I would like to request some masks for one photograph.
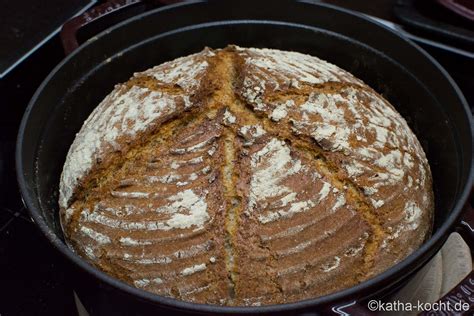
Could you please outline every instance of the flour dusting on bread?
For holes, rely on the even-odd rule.
[[[422,244],[430,232],[434,207],[431,173],[423,149],[405,120],[387,100],[347,71],[316,57],[296,52],[230,46],[219,50],[206,49],[199,53],[174,60],[135,74],[128,82],[116,86],[91,114],[77,135],[68,153],[61,178],[59,199],[61,223],[69,246],[101,270],[138,288],[161,295],[197,303],[254,306],[287,303],[320,296],[363,282],[403,259]]]

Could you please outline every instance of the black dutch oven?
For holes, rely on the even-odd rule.
[[[457,86],[446,72],[433,58],[407,39],[362,15],[329,5],[308,1],[231,1],[217,0],[180,3],[145,12],[123,21],[93,37],[73,52],[55,68],[38,89],[28,107],[22,121],[18,137],[16,159],[18,180],[24,201],[35,223],[53,245],[67,258],[70,279],[81,300],[92,315],[144,315],[160,313],[241,314],[267,313],[272,314],[344,314],[368,312],[362,306],[367,299],[383,298],[399,289],[438,251],[450,233],[463,226],[466,240],[472,237],[472,210],[461,221],[461,214],[471,189],[473,178],[473,165],[472,118],[465,100]],[[363,80],[390,101],[405,118],[421,142],[429,160],[434,180],[436,210],[433,235],[424,245],[404,260],[383,273],[356,286],[325,296],[288,304],[254,307],[224,307],[184,302],[152,294],[125,284],[96,269],[70,250],[64,242],[58,219],[58,182],[68,149],[85,119],[116,83],[126,81],[133,73],[175,58],[200,51],[206,46],[217,48],[232,44],[246,47],[263,47],[298,51],[320,57],[347,70]],[[124,13],[119,7],[137,10],[137,1],[116,1],[101,6],[65,26],[62,33],[66,51],[72,51],[77,44],[74,34],[80,26],[108,12]],[[472,273],[463,281],[474,293],[474,278]]]

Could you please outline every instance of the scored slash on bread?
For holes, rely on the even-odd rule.
[[[118,85],[94,111],[79,132],[68,154],[60,182],[61,223],[70,247],[102,270],[137,287],[159,294],[193,302],[224,305],[280,304],[324,295],[359,283],[385,270],[418,248],[430,233],[434,206],[430,169],[422,148],[405,121],[386,100],[350,73],[315,57],[293,52],[230,46],[220,50],[210,49],[160,65],[135,75],[128,82]]]

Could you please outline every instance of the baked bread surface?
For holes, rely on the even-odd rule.
[[[60,182],[60,218],[68,246],[98,268],[136,287],[162,295],[197,303],[252,306],[287,303],[320,296],[355,285],[387,269],[417,249],[430,234],[434,206],[431,174],[423,149],[405,121],[385,99],[350,73],[315,57],[294,52],[231,46],[220,50],[206,49],[199,53],[174,60],[136,74],[127,82],[119,85],[101,102],[83,125],[68,153]]]

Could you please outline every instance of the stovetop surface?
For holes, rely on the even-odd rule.
[[[26,54],[32,50],[37,44],[47,37],[66,20],[71,16],[77,12],[86,4],[91,1],[83,0],[70,0],[66,1],[58,0],[49,0],[46,8],[43,2],[39,1],[6,1],[2,2],[2,10],[0,10],[0,29],[3,30],[0,34],[0,74],[5,72],[14,64]],[[35,15],[35,24],[29,22],[33,11]]]
[[[49,72],[64,57],[58,36],[54,36],[29,58],[28,62],[22,64],[11,74],[8,82],[0,81],[0,225],[0,282],[2,295],[0,299],[0,315],[76,315],[76,309],[71,287],[62,268],[63,259],[47,242],[40,232],[35,228],[22,204],[18,190],[14,168],[14,153],[16,133],[23,112],[34,91]],[[447,69],[460,86],[472,107],[474,103],[474,81],[467,65],[460,63],[458,57],[438,49],[427,50]],[[351,1],[351,9],[360,9],[373,15],[392,20],[389,7],[394,1],[380,1],[379,10],[373,6],[367,7],[364,0]],[[344,1],[325,1],[344,5]],[[32,70],[27,72],[29,66]],[[24,73],[29,73],[25,78]]]

